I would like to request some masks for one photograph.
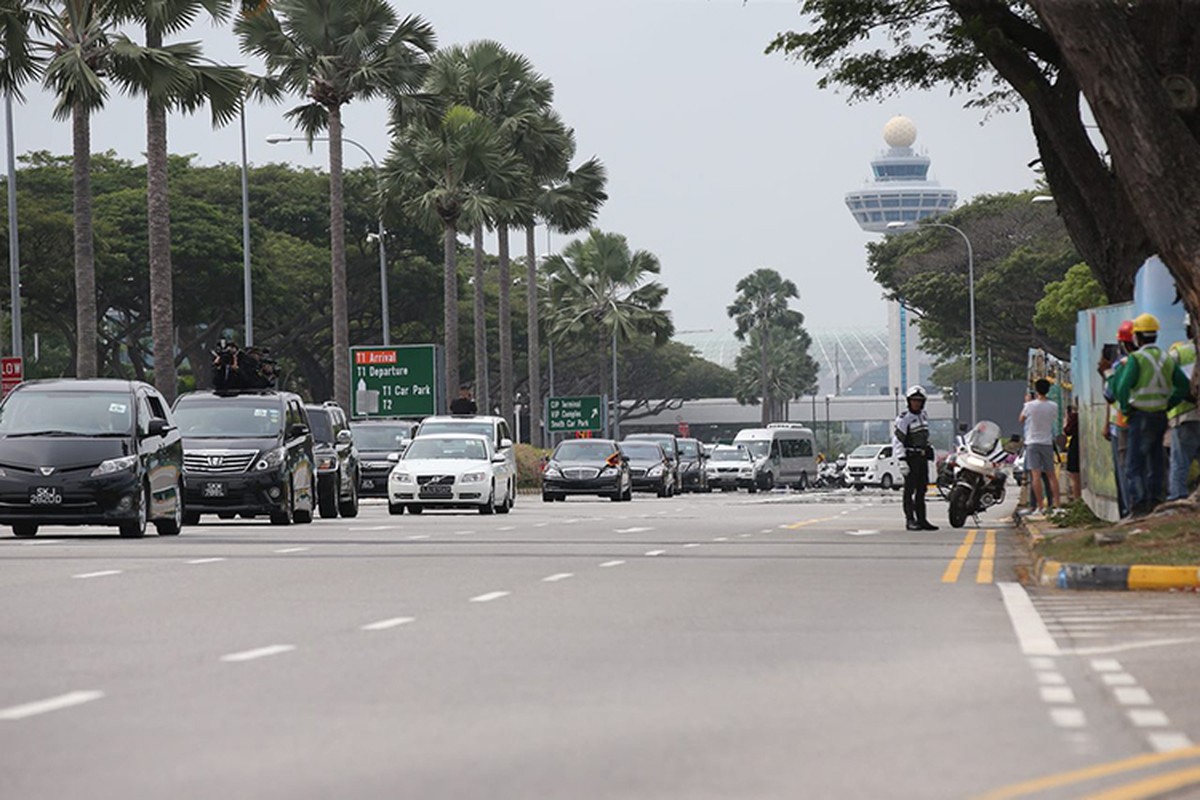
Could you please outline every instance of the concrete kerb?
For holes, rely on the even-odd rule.
[[[1031,579],[1036,585],[1061,589],[1094,590],[1195,590],[1200,587],[1200,566],[1120,565],[1110,565],[1063,563],[1039,556],[1031,573]],[[1023,526],[1029,536],[1032,546],[1047,538],[1040,522],[1022,518],[1018,523]]]

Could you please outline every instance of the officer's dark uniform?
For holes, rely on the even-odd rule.
[[[893,451],[898,455],[903,454],[908,467],[904,488],[904,507],[907,530],[937,530],[927,520],[925,498],[928,480],[928,466],[932,456],[932,449],[929,444],[929,429],[927,416],[923,407],[917,412],[907,409],[897,417],[894,425],[893,440]],[[925,396],[920,395],[922,402]]]

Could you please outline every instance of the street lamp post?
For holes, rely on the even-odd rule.
[[[247,347],[254,345],[253,318],[253,307],[250,242],[250,224],[248,204],[248,165],[244,101],[239,112],[241,136],[241,181],[243,252],[244,323],[243,344]]]
[[[389,299],[387,273],[387,261],[385,245],[385,232],[382,207],[383,197],[382,175],[378,162],[366,147],[353,139],[343,136],[342,141],[354,146],[364,153],[371,163],[376,175],[377,190],[379,194],[380,208],[377,221],[377,235],[379,247],[379,258],[381,302],[382,345],[390,345]],[[305,137],[299,137],[281,134],[273,134],[266,137],[266,141],[271,144],[300,141],[306,141]],[[313,141],[328,141],[328,137],[312,137]]]
[[[976,338],[975,289],[974,277],[973,248],[969,238],[960,228],[947,223],[927,221],[920,223],[921,227],[937,227],[951,230],[961,236],[966,246],[968,258],[970,349],[970,374],[971,396],[970,410],[972,426],[977,422],[977,371]],[[890,229],[911,228],[911,223],[901,222],[889,222],[886,226]]]
[[[12,101],[12,91],[8,91],[5,95],[7,155],[7,189],[9,241],[12,347],[11,354],[15,357],[23,357],[21,318],[20,271],[19,243],[15,178],[15,164]]]
[[[825,395],[826,439],[826,452],[827,458],[831,457],[831,433],[830,410],[830,404],[832,399],[832,395]]]

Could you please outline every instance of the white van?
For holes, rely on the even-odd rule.
[[[892,446],[881,444],[867,444],[859,446],[848,455],[846,469],[846,480],[853,487],[860,490],[865,486],[876,486],[886,489],[903,486],[904,478],[901,469],[901,461],[894,456]]]
[[[755,460],[755,484],[751,491],[758,489],[768,490],[777,485],[790,485],[799,489],[806,489],[817,473],[813,432],[808,428],[795,423],[773,423],[764,428],[743,429],[736,436],[732,444],[746,448]]]

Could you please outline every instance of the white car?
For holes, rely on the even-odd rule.
[[[475,434],[447,433],[418,436],[411,443],[388,476],[388,504],[390,514],[402,514],[406,508],[410,513],[417,514],[428,508],[477,508],[481,514],[507,513],[514,504],[513,483],[503,474],[506,457],[496,452],[489,437]]]
[[[847,457],[845,476],[846,481],[857,489],[861,489],[865,486],[876,486],[887,490],[904,484],[904,477],[901,467],[901,460],[894,457],[892,445],[860,445]]]

